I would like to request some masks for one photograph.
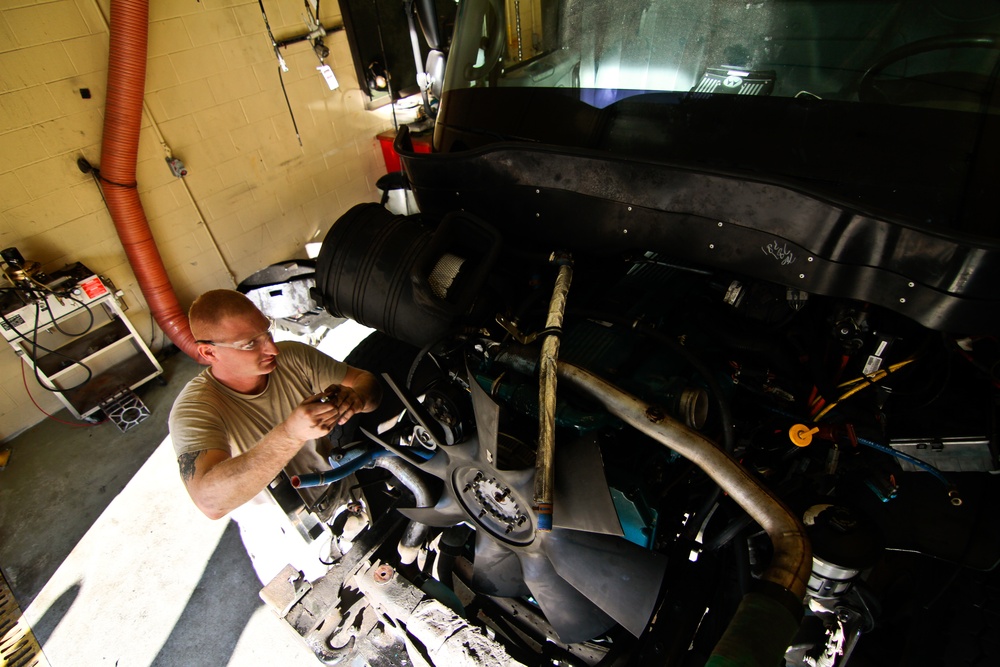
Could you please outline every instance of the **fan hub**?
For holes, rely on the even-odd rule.
[[[516,491],[494,472],[474,467],[465,467],[455,470],[454,477],[456,494],[465,510],[478,525],[501,541],[521,545],[528,544],[534,539],[534,526],[526,509],[527,506]]]

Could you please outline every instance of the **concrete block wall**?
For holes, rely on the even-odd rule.
[[[150,0],[145,105],[137,168],[138,191],[156,243],[183,308],[207,288],[230,287],[271,263],[305,256],[304,244],[321,239],[339,215],[358,202],[378,200],[376,181],[386,171],[375,135],[392,127],[390,109],[366,111],[367,96],[358,87],[344,30],[327,35],[328,60],[341,86],[331,92],[316,67],[320,64],[307,41],[282,50],[288,69],[283,78],[301,141],[300,146],[281,88],[278,66],[257,0]],[[80,156],[99,168],[107,77],[109,0],[1,0],[0,15],[0,248],[14,247],[49,272],[78,260],[123,290],[129,318],[154,350],[165,341],[152,319],[93,177],[78,170]],[[22,385],[22,363],[8,345],[0,347],[0,440],[6,439],[51,414],[70,419],[56,399],[36,383],[28,368]],[[306,32],[302,0],[263,0],[270,27],[278,40]],[[321,2],[323,25],[341,25],[337,2]],[[183,161],[189,173],[183,180],[172,175],[165,160],[168,152]]]

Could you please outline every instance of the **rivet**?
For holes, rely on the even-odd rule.
[[[628,230],[627,229],[623,229],[623,234],[627,234],[628,232]]]
[[[905,304],[906,302],[906,298],[901,297],[899,300],[899,301],[901,304]]]
[[[909,282],[908,285],[908,287],[912,288],[915,287],[915,283],[913,282]]]
[[[714,249],[715,247],[715,245],[713,244],[709,244],[709,249]]]
[[[807,258],[808,263],[809,262],[813,262],[814,261],[814,257],[811,256]]]
[[[805,274],[799,274],[799,278],[802,279],[806,278],[805,277]]]
[[[540,194],[540,189],[537,189],[535,190],[536,194]]]
[[[723,221],[722,223],[721,221],[717,223],[717,226],[721,228],[722,226],[723,228]]]
[[[632,207],[630,206],[628,206],[627,209],[628,211],[632,211]]]
[[[540,218],[540,213],[537,213],[535,214],[536,218]]]

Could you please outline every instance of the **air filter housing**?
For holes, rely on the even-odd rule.
[[[396,215],[378,204],[368,203],[355,206],[334,223],[324,240],[317,261],[314,299],[333,315],[348,318],[419,347],[434,343],[458,325],[471,306],[496,260],[501,241],[497,230],[474,215],[460,211],[449,214],[439,221],[419,215],[408,216]]]

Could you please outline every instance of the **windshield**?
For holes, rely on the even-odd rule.
[[[435,151],[450,153],[511,141],[694,170],[730,174],[805,191],[818,197],[911,224],[996,236],[995,184],[1000,176],[1000,99],[1000,0],[953,1],[803,0],[734,1],[708,0],[460,0],[434,135]]]
[[[461,0],[445,88],[496,87],[562,88],[580,90],[580,99],[599,108],[638,92],[673,92],[695,95],[727,94],[789,98],[806,97],[860,103],[908,104],[978,112],[997,110],[997,100],[990,95],[997,74],[1000,4],[996,0],[978,1],[927,0],[912,2],[865,0],[778,0],[739,2],[728,0],[623,0],[615,1]]]

